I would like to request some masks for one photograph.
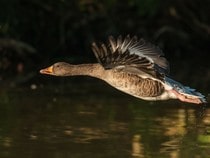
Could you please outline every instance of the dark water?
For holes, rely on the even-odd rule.
[[[18,88],[0,90],[0,158],[9,158],[13,157],[20,158],[65,158],[69,157],[76,158],[91,158],[95,157],[100,158],[126,158],[130,157],[163,158],[205,158],[210,157],[210,109],[206,106],[201,107],[190,104],[181,103],[177,101],[154,102],[154,103],[139,100],[119,92],[100,82],[86,85],[84,84],[64,86],[60,86],[60,83],[56,85]]]

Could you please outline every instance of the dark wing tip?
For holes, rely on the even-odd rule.
[[[100,55],[101,57],[101,53],[100,49],[94,41],[92,44],[92,47],[91,47],[94,54],[98,62],[101,64],[101,59]]]
[[[91,46],[92,50],[97,57],[98,55],[99,49],[96,43],[94,41],[92,44],[92,48]]]

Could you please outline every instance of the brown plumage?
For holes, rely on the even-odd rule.
[[[99,63],[89,64],[72,65],[64,62],[59,62],[47,68],[40,71],[41,73],[46,74],[58,76],[67,76],[82,75],[86,75],[98,78],[105,81],[117,89],[136,97],[147,100],[158,100],[175,99],[179,99],[182,101],[199,104],[207,102],[202,94],[173,80],[168,77],[169,71],[169,64],[164,55],[162,51],[157,47],[147,42],[142,39],[138,39],[136,36],[132,37],[128,36],[124,39],[120,36],[116,40],[111,36],[110,36],[107,44],[98,45],[95,43],[92,44],[92,49]]]

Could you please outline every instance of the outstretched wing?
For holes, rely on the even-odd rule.
[[[123,40],[121,36],[119,36],[116,41],[111,35],[109,38],[108,44],[106,45],[102,43],[99,47],[96,43],[92,43],[92,49],[99,63],[106,69],[115,68],[113,69],[118,69],[132,73],[137,73],[135,74],[140,75],[143,77],[153,77],[158,78],[158,77],[169,73],[169,65],[162,52],[159,48],[151,44],[146,42],[142,39],[138,39],[136,36],[132,37],[131,39],[129,35],[124,39]]]

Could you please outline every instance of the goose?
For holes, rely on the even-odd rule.
[[[92,45],[92,50],[98,62],[99,63],[79,64],[75,65],[64,62],[58,62],[46,68],[40,70],[40,74],[44,74],[58,76],[80,76],[82,75],[94,77],[102,80],[119,90],[135,97],[145,100],[152,101],[174,99],[179,99],[180,101],[197,104],[201,104],[206,103],[205,96],[193,89],[189,87],[185,86],[169,77],[169,63],[160,48],[148,42],[143,39],[136,36],[131,37],[128,35],[125,37],[119,36],[115,39],[113,36],[109,36],[107,44],[101,43],[100,44],[93,42]]]

